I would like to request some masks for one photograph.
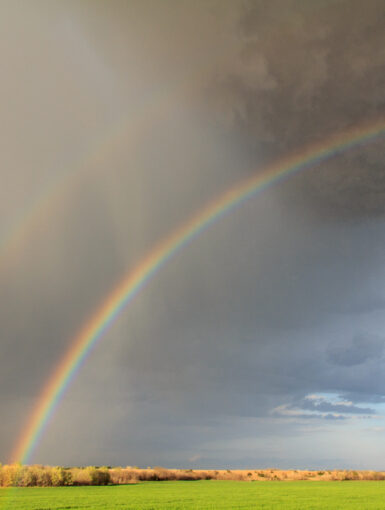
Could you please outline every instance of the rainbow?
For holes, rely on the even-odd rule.
[[[108,296],[71,342],[69,349],[53,372],[51,377],[43,390],[12,455],[12,462],[28,463],[29,460],[52,416],[71,383],[91,352],[123,309],[133,300],[138,293],[161,268],[179,251],[211,225],[227,213],[272,185],[339,154],[353,147],[373,141],[385,135],[385,119],[373,123],[362,125],[334,135],[323,141],[311,145],[269,166],[262,171],[236,185],[211,202],[160,243],[131,270],[124,276],[119,284]]]

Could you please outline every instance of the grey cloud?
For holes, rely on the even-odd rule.
[[[374,414],[374,410],[369,408],[365,408],[349,404],[343,403],[336,403],[330,402],[325,399],[320,398],[308,399],[310,398],[305,398],[295,404],[299,407],[306,410],[327,413],[331,413],[356,414],[363,414],[367,415]]]
[[[353,314],[364,314],[373,312],[385,309],[385,299],[381,296],[372,296],[364,301],[358,298],[353,301],[349,303],[341,303],[340,307],[336,311],[340,313]]]
[[[291,420],[313,420],[317,419],[322,420],[344,420],[356,416],[367,419],[375,414],[374,410],[370,408],[357,406],[346,400],[335,401],[331,401],[324,397],[313,395],[309,395],[302,398],[293,399],[290,404],[285,404],[274,409],[272,415],[281,418],[285,418]]]
[[[341,366],[345,366],[348,367],[362,364],[373,358],[377,359],[381,357],[384,349],[384,339],[375,337],[368,337],[356,336],[349,342],[343,345],[330,345],[328,352],[328,358],[331,363]]]
[[[347,420],[347,416],[340,414],[334,414],[330,413],[324,414],[313,413],[309,414],[298,412],[292,412],[289,417],[284,414],[280,414],[279,412],[275,414],[278,417],[290,418],[296,420],[303,420],[308,421],[319,420],[336,421],[340,421]]]
[[[347,418],[344,416],[339,415],[335,416],[334,414],[330,414],[330,413],[323,416],[323,419],[328,420],[343,420]]]
[[[363,403],[361,402],[377,404],[385,403],[385,395],[378,395],[371,393],[372,394],[366,393],[354,392],[350,392],[339,396],[342,400],[349,401],[357,403]]]

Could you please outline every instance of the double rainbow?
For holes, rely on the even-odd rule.
[[[385,119],[373,123],[354,127],[340,134],[336,134],[321,142],[312,145],[278,161],[252,177],[241,182],[214,200],[156,246],[130,271],[123,277],[120,283],[108,296],[71,342],[70,347],[55,369],[51,377],[45,386],[12,455],[12,461],[27,463],[42,436],[49,421],[74,378],[92,350],[124,308],[133,300],[138,293],[161,268],[165,264],[179,251],[216,221],[227,213],[272,185],[358,145],[367,143],[385,135]]]

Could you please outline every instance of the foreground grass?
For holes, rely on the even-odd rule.
[[[76,509],[152,510],[225,509],[314,510],[348,509],[353,510],[383,510],[385,506],[385,482],[357,482],[353,481],[343,482],[265,482],[205,481],[179,482],[149,482],[124,486],[36,488],[0,489],[0,507],[15,510],[53,510]]]

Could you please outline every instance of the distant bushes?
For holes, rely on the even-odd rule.
[[[125,468],[114,468],[110,469],[110,481],[114,484],[122,484],[142,482],[146,481],[183,480],[227,480],[250,481],[275,481],[308,480],[315,481],[319,480],[332,481],[357,480],[385,480],[385,472],[365,471],[337,470],[330,471],[294,470],[263,469],[254,471],[246,470],[216,470],[168,469],[161,467],[142,469],[135,467],[127,467]]]
[[[36,486],[43,487],[58,486],[81,485],[107,485],[110,481],[110,471],[106,468],[97,468],[93,467],[77,468],[69,468],[46,466],[39,465],[25,466],[17,464],[0,466],[0,486],[7,487],[15,486],[22,487],[31,487]]]
[[[70,471],[72,479],[72,485],[108,485],[111,481],[110,471],[107,467],[98,468],[90,466],[83,468],[71,468]]]
[[[208,480],[215,477],[211,472],[187,470],[172,470],[161,467],[157,467],[144,469],[127,467],[128,468],[114,468],[110,470],[111,482],[116,484],[133,483],[144,481],[166,481],[181,480],[190,481],[202,479]]]
[[[330,471],[290,470],[267,469],[263,470],[215,470],[169,469],[161,467],[142,469],[135,467],[117,468],[105,467],[73,467],[69,468],[38,465],[24,466],[19,464],[5,465],[0,465],[0,486],[7,487],[17,486],[22,487],[78,486],[85,485],[128,484],[149,481],[163,481],[184,480],[188,481],[201,480],[219,480],[262,481],[305,480],[323,480],[334,481],[357,480],[385,480],[385,472],[367,471],[337,470]]]

